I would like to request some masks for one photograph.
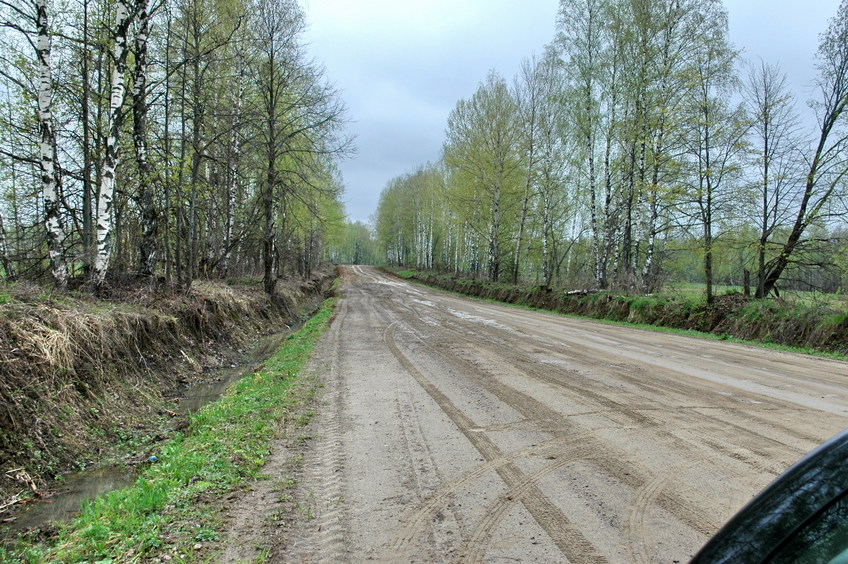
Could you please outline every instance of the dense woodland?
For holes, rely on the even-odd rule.
[[[590,288],[654,291],[670,280],[706,283],[707,301],[713,300],[715,283],[744,285],[760,297],[788,288],[848,291],[848,126],[848,0],[844,1],[821,36],[817,57],[809,63],[818,69],[815,95],[806,108],[793,95],[778,64],[767,61],[744,61],[728,39],[728,15],[720,0],[561,0],[556,35],[541,55],[526,60],[511,82],[492,70],[470,98],[458,101],[448,120],[442,158],[392,180],[382,193],[376,218],[376,238],[382,259],[392,264],[469,274],[493,280],[527,281]]]
[[[442,158],[390,181],[383,192],[373,226],[345,221],[337,159],[351,153],[351,141],[344,134],[345,107],[318,63],[309,57],[302,40],[304,14],[297,0],[0,0],[0,275],[7,280],[50,280],[58,288],[84,283],[95,290],[127,276],[160,279],[185,290],[197,277],[261,276],[269,293],[280,275],[309,272],[323,257],[339,262],[377,262],[453,271],[491,279],[652,291],[669,281],[704,282],[711,300],[714,284],[743,284],[762,297],[784,288],[848,290],[848,136],[848,2],[843,2],[820,39],[814,99],[797,101],[777,63],[745,60],[728,40],[728,16],[720,0],[561,0],[556,34],[542,54],[525,60],[518,75],[508,80],[492,70],[469,99],[459,101],[448,118]]]
[[[308,274],[326,254],[326,241],[346,235],[337,160],[352,150],[344,133],[345,107],[318,63],[310,58],[303,45],[304,13],[296,0],[0,0],[0,274],[7,279],[51,280],[59,288],[82,283],[96,290],[128,276],[160,279],[185,290],[198,277],[262,276],[266,290],[272,293],[278,277],[292,273]]]

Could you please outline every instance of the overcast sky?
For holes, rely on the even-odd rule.
[[[356,136],[357,155],[342,162],[347,213],[352,220],[367,221],[375,211],[380,192],[389,180],[439,158],[448,114],[460,99],[470,97],[491,68],[511,81],[524,57],[539,53],[554,36],[558,0],[303,0],[309,25],[306,37],[312,55],[325,65],[328,78],[338,87],[350,113],[349,132]],[[802,103],[812,95],[810,84],[815,75],[814,58],[819,36],[837,9],[840,0],[724,0],[729,13],[731,40],[746,58],[780,63]]]

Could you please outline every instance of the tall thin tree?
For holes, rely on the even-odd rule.
[[[96,287],[101,287],[105,280],[113,248],[114,197],[120,145],[119,141],[124,114],[123,107],[125,96],[129,30],[132,19],[128,0],[117,0],[114,26],[112,32],[113,51],[112,56],[112,73],[110,83],[110,98],[107,135],[105,141],[106,151],[98,194],[96,222],[97,251],[92,272],[92,281]]]

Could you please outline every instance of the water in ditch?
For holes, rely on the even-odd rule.
[[[14,538],[19,532],[44,527],[52,523],[68,521],[78,514],[83,503],[109,491],[130,486],[137,478],[137,467],[118,465],[104,467],[67,474],[53,485],[52,495],[48,498],[31,501],[19,508],[0,515],[0,537]],[[220,398],[229,386],[243,376],[254,371],[257,365],[269,358],[282,344],[288,335],[295,329],[291,329],[265,336],[236,363],[208,371],[204,380],[184,390],[178,409],[181,414],[192,414],[205,405]]]

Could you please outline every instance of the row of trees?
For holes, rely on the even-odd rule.
[[[564,281],[602,288],[621,286],[653,291],[661,283],[681,252],[697,253],[708,300],[712,300],[717,248],[729,252],[722,239],[734,239],[758,296],[766,296],[790,275],[821,279],[814,271],[832,266],[845,247],[848,144],[845,109],[848,102],[848,1],[844,1],[822,37],[818,55],[817,98],[811,102],[816,122],[815,132],[801,118],[783,73],[772,63],[743,64],[727,37],[728,16],[720,0],[560,0],[557,34],[542,56],[526,60],[511,85],[493,70],[470,99],[459,101],[449,116],[442,160],[390,182],[382,194],[376,219],[377,237],[389,262],[463,271],[497,280],[503,277],[536,279],[545,284]]]
[[[323,255],[327,229],[340,229],[344,217],[336,159],[350,152],[350,141],[342,132],[345,108],[324,75],[322,67],[309,57],[303,46],[304,13],[294,0],[0,0],[0,270],[6,278],[39,278],[49,270],[56,287],[65,287],[70,279],[83,279],[100,288],[110,275],[160,276],[186,289],[197,276],[263,275],[266,291],[273,292],[277,277],[291,271],[308,273]]]

